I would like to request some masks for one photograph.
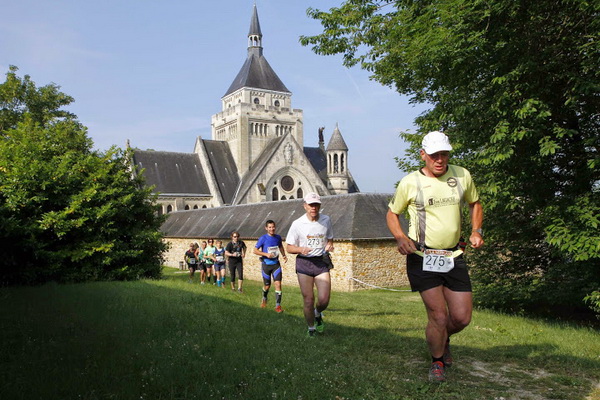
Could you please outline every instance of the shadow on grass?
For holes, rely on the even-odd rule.
[[[449,373],[449,382],[441,386],[427,383],[428,356],[423,334],[422,309],[406,311],[386,294],[334,294],[330,310],[326,313],[326,332],[315,339],[305,337],[305,325],[301,308],[301,298],[297,288],[284,288],[284,314],[258,307],[261,295],[260,282],[246,282],[246,293],[241,294],[207,285],[189,284],[182,274],[159,281],[94,283],[77,285],[49,285],[39,288],[11,288],[2,290],[0,320],[2,347],[0,354],[0,399],[210,399],[401,399],[559,398],[584,399],[599,376],[600,362],[564,355],[555,355],[553,345],[505,346],[483,349],[468,345],[454,345],[456,365]],[[352,306],[354,299],[367,298],[380,295],[390,312],[373,311],[368,301]]]

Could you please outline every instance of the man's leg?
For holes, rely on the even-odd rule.
[[[426,290],[420,293],[427,312],[428,322],[425,332],[427,343],[432,357],[437,358],[442,358],[446,340],[448,336],[447,327],[449,318],[443,286],[438,286],[434,288]]]
[[[330,276],[329,272],[325,272],[315,277],[314,280],[317,289],[317,293],[318,297],[317,300],[316,309],[319,313],[325,310],[328,306],[330,300],[331,284]]]
[[[329,303],[331,288],[330,274],[327,272],[319,275],[315,278],[315,284],[317,288],[317,303],[313,312],[315,317],[315,326],[316,330],[320,333],[324,333],[324,325],[322,312],[326,309]]]
[[[243,263],[241,263],[237,266],[238,270],[238,291],[242,292],[243,290]]]
[[[231,290],[234,291],[235,289],[236,268],[235,264],[232,264],[231,261],[228,265],[229,270],[230,274],[230,282]]]
[[[201,266],[201,270],[200,277],[201,283],[205,283],[206,279],[206,266],[204,265]]]
[[[276,305],[275,310],[279,313],[283,312],[283,310],[281,306],[282,296],[281,284],[281,280],[275,280],[274,283],[275,287],[276,299]],[[281,279],[281,275],[279,274],[276,276],[274,276],[274,279]]]
[[[448,308],[448,317],[447,330],[448,336],[459,332],[465,328],[470,323],[472,315],[472,292],[456,292],[444,287],[444,294]]]
[[[472,312],[472,292],[456,292],[442,286],[439,286],[420,293],[426,308],[428,317],[428,324],[426,330],[426,336],[428,345],[432,356],[436,358],[442,357],[446,343],[446,339],[451,335],[459,332],[463,329],[470,323]]]
[[[303,274],[298,273],[297,275],[299,284],[303,298],[303,311],[308,327],[314,327],[315,323],[314,308],[314,293],[313,288],[315,281],[314,277]]]

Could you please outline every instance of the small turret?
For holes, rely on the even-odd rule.
[[[328,188],[336,194],[344,194],[348,193],[349,176],[347,164],[348,164],[348,149],[336,122],[336,126],[326,149],[327,159],[327,166]]]

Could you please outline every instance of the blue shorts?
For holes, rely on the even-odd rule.
[[[225,269],[225,264],[214,264],[214,268],[216,272],[224,271]]]
[[[263,282],[265,286],[271,286],[271,275],[274,281],[282,281],[282,269],[280,263],[273,264],[269,265],[262,262],[262,272]]]

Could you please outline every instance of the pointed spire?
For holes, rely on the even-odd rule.
[[[248,37],[248,55],[246,61],[224,96],[226,96],[243,87],[278,91],[290,93],[283,83],[269,64],[263,54],[262,37],[256,4],[254,5]]]
[[[348,151],[348,148],[342,136],[337,123],[336,122],[336,126],[334,130],[331,138],[329,142],[327,147],[327,151],[337,150]]]
[[[258,55],[262,55],[262,34],[260,26],[256,4],[254,4],[248,36],[248,50],[249,54],[254,53]]]
[[[253,14],[251,18],[250,30],[249,31],[248,36],[257,36],[262,37],[262,34],[259,21],[257,9],[256,4],[254,4],[253,10]]]

